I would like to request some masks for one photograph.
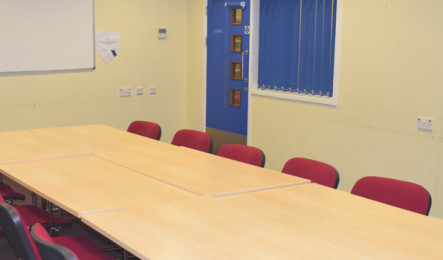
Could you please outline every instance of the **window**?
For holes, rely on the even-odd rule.
[[[336,41],[337,0],[260,0],[259,42],[258,57],[258,92],[271,92],[276,93],[281,97],[288,96],[295,97],[314,97],[313,101],[324,100],[319,103],[336,104],[334,80],[335,71]]]
[[[234,80],[242,80],[242,63],[240,62],[231,62],[231,79]]]
[[[232,9],[232,17],[231,21],[232,25],[242,25],[243,17],[243,9]]]
[[[242,51],[242,35],[232,35],[231,38],[231,52],[234,53],[241,53]]]

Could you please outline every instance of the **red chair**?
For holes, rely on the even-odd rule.
[[[129,126],[127,130],[128,132],[136,134],[157,140],[160,140],[161,134],[161,128],[157,123],[145,121],[133,121]]]
[[[35,243],[27,227],[22,221],[19,213],[10,204],[0,203],[0,218],[6,238],[17,258],[26,260],[35,259],[39,260],[42,259],[48,260],[57,259],[106,259],[110,260],[112,259],[96,247],[92,242],[81,237],[73,237],[64,236],[49,238],[53,243],[68,249],[75,258],[61,258],[57,255],[52,256],[46,253],[48,251],[40,252],[40,245]],[[37,226],[33,226],[35,236],[40,237],[45,231],[38,223]],[[46,232],[46,240],[49,237]]]
[[[31,205],[16,205],[12,207],[14,207],[19,213],[22,217],[23,222],[27,226],[32,226],[33,224],[40,223],[44,225],[48,229],[52,232],[57,233],[62,230],[63,227],[70,226],[72,223],[68,220],[57,217],[50,214],[44,210],[38,207]],[[0,196],[0,204],[6,204],[5,200]]]
[[[261,149],[254,147],[245,145],[235,144],[226,144],[221,146],[216,155],[223,157],[242,162],[261,167],[264,167],[265,163],[265,155]]]
[[[171,144],[178,146],[183,146],[204,152],[211,152],[212,148],[212,140],[209,134],[195,130],[183,129],[184,130],[179,130],[174,136],[172,141]]]
[[[73,259],[97,260],[108,259],[113,259],[107,255],[88,239],[78,236],[62,236],[50,237],[44,228],[39,224],[35,224],[31,229],[31,236],[38,248],[40,256],[44,259],[53,260],[64,259],[68,260]]]
[[[17,200],[24,200],[26,196],[21,193],[14,191],[11,187],[6,184],[2,182],[0,182],[0,195],[10,204],[12,204],[13,200],[19,199]]]
[[[362,178],[355,183],[350,193],[363,197],[380,202],[418,213],[428,216],[432,201],[429,192],[423,187],[414,183],[382,177],[369,176]]]
[[[336,169],[332,166],[328,164],[319,161],[303,158],[292,158],[286,162],[281,172],[288,174],[307,179],[311,180],[311,182],[323,185],[329,187],[333,188],[337,188],[339,181],[339,174]]]

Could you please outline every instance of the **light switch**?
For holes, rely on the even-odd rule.
[[[163,28],[160,28],[158,31],[158,39],[159,39],[163,40],[167,38],[167,34],[165,33],[167,33],[167,29]]]

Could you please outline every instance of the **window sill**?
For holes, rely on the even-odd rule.
[[[305,94],[291,93],[287,93],[279,91],[269,90],[255,89],[251,89],[251,94],[253,95],[269,97],[282,99],[296,101],[297,101],[320,104],[334,106],[338,105],[337,104],[337,99],[335,93],[333,97],[324,97],[313,95]]]

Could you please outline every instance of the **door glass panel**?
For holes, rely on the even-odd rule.
[[[241,80],[241,75],[242,71],[241,66],[241,62],[231,62],[231,79],[236,80]]]
[[[242,51],[242,35],[232,35],[231,38],[231,52],[236,53],[241,53]]]
[[[237,107],[241,107],[241,90],[239,89],[231,89],[230,92],[230,106]]]
[[[243,9],[232,9],[232,25],[242,25],[243,17]]]

